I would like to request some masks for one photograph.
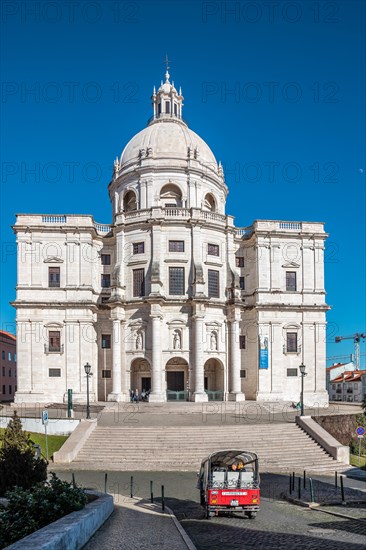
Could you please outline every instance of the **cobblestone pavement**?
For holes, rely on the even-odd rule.
[[[325,514],[306,508],[297,507],[284,502],[274,501],[264,498],[261,503],[261,509],[255,520],[244,519],[238,514],[230,516],[221,516],[208,520],[204,519],[203,509],[196,503],[169,499],[168,504],[174,511],[198,550],[241,550],[245,549],[288,550],[296,549],[307,550],[360,550],[364,547],[366,531],[366,524],[360,521],[340,518]]]
[[[164,513],[156,506],[152,506],[147,501],[125,498],[122,504],[116,505],[112,515],[85,546],[84,550],[117,550],[122,548],[125,550],[149,550],[155,548],[159,550],[187,550],[187,547],[182,538],[171,517],[168,513]]]
[[[121,503],[129,495],[131,475],[133,475],[133,494],[143,498],[150,498],[150,479],[153,483],[155,497],[159,496],[162,483],[164,486],[168,504],[176,514],[182,525],[199,550],[245,550],[253,548],[269,550],[274,549],[328,550],[359,550],[364,548],[366,529],[366,521],[360,521],[366,510],[363,505],[353,506],[342,506],[338,488],[339,506],[328,506],[323,509],[351,515],[354,519],[347,519],[296,506],[279,499],[289,488],[289,477],[275,474],[261,474],[262,498],[261,510],[254,521],[244,518],[239,515],[226,516],[205,520],[203,509],[199,504],[199,494],[196,488],[196,477],[194,473],[186,472],[110,472],[108,476],[108,491],[114,493],[117,504]],[[103,491],[104,477],[100,472],[76,472],[76,483]],[[315,493],[323,496],[328,490],[333,499],[334,489],[331,485],[323,484],[315,483]],[[71,476],[70,472],[60,472],[60,476],[64,479],[70,480]],[[362,499],[366,494],[358,491],[355,496]]]

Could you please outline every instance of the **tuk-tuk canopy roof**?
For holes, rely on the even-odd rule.
[[[226,466],[230,466],[235,460],[240,460],[247,464],[256,461],[258,458],[256,454],[252,452],[248,451],[240,450],[221,450],[210,454],[209,456],[202,461],[202,464],[209,460],[212,463],[219,463]]]

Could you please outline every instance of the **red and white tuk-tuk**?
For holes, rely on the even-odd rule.
[[[197,487],[200,491],[200,502],[205,508],[207,519],[221,512],[241,512],[250,519],[254,519],[259,508],[260,500],[260,481],[258,469],[258,459],[256,454],[248,451],[222,450],[211,454],[202,461],[198,479]]]

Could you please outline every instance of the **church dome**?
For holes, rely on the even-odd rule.
[[[213,170],[217,167],[217,162],[213,153],[205,141],[193,131],[189,129],[183,121],[171,119],[162,118],[153,121],[149,126],[138,133],[131,139],[124,149],[120,158],[120,166],[137,162],[141,149],[148,153],[148,155],[156,159],[161,158],[182,159],[186,160],[190,156],[196,159],[205,165],[210,165]]]

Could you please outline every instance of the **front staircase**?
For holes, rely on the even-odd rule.
[[[259,457],[261,471],[294,471],[299,472],[303,470],[322,473],[346,470],[350,466],[336,461],[295,423],[267,423],[269,424],[198,426],[123,426],[109,427],[97,426],[79,452],[75,459],[69,466],[76,469],[133,471],[197,471],[202,459],[210,453],[222,449],[233,449],[255,451]]]

